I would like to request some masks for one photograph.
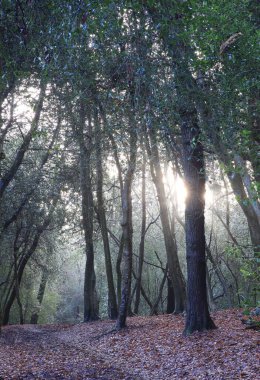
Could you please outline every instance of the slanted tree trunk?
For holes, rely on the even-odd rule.
[[[208,260],[210,261],[217,276],[223,289],[224,295],[226,296],[228,305],[231,308],[233,305],[229,287],[225,278],[216,261],[213,257],[213,256],[209,247],[207,245],[206,247],[206,251]]]
[[[154,306],[149,298],[146,293],[142,285],[141,283],[141,294],[144,300],[150,308],[152,314],[153,310],[153,306]],[[132,274],[133,272],[133,276],[136,280],[137,279],[137,275],[135,273],[133,269]]]
[[[16,277],[15,282],[10,285],[11,287],[8,292],[8,296],[3,306],[3,323],[1,324],[5,325],[8,324],[10,312],[12,306],[16,296],[16,288],[15,284],[17,280],[19,287],[21,282],[24,271],[25,268],[29,260],[37,248],[39,243],[40,238],[42,234],[48,226],[50,222],[50,215],[49,215],[41,226],[38,227],[31,245],[30,246],[24,253],[18,263],[17,268],[17,273]]]
[[[164,286],[168,276],[168,266],[166,266],[166,269],[165,269],[162,281],[160,285],[158,295],[156,301],[155,301],[152,309],[150,313],[150,315],[157,315],[158,313],[158,308],[159,304],[162,299],[162,297]]]
[[[187,191],[185,214],[186,247],[187,267],[187,315],[184,333],[187,335],[197,330],[211,329],[216,327],[209,314],[207,298],[206,273],[206,262],[205,251],[206,247],[205,238],[204,212],[205,204],[205,175],[203,147],[200,141],[200,132],[197,117],[197,113],[195,109],[184,109],[181,113],[181,126],[183,153],[183,165],[185,184]]]
[[[101,141],[102,141],[100,120],[99,122],[98,118],[96,114],[95,120],[96,134],[96,159],[97,181],[97,202],[98,216],[102,237],[104,250],[105,260],[105,264],[107,280],[108,290],[108,315],[110,319],[116,319],[118,315],[116,295],[114,284],[113,273],[111,258],[110,247],[107,228],[106,214],[105,211],[103,195],[103,177],[102,156],[102,152]]]
[[[42,81],[40,85],[40,90],[39,97],[37,103],[35,107],[35,112],[34,117],[32,121],[30,130],[28,132],[24,137],[21,145],[17,152],[16,156],[13,163],[9,169],[3,176],[1,180],[0,193],[0,199],[1,199],[6,189],[16,174],[19,168],[23,161],[25,155],[32,141],[34,132],[36,132],[38,128],[42,110],[43,109],[43,105],[46,89],[46,84]]]
[[[33,324],[37,324],[38,322],[39,315],[43,299],[47,283],[49,274],[47,269],[48,268],[44,267],[42,273],[41,280],[38,292],[37,297],[38,304],[36,310],[32,313],[30,323]]]
[[[14,266],[14,283],[15,293],[15,297],[17,301],[19,312],[19,316],[21,326],[24,323],[23,308],[20,296],[20,283],[18,277],[18,257],[19,247],[17,243],[18,243],[19,233],[20,235],[21,228],[17,228],[19,229],[17,230],[14,242],[13,252]]]
[[[79,159],[80,163],[80,182],[82,201],[82,221],[84,233],[86,254],[85,279],[84,280],[84,322],[93,321],[98,319],[98,302],[96,288],[96,279],[94,267],[94,257],[93,234],[93,216],[94,210],[91,174],[91,152],[92,148],[91,140],[92,136],[91,129],[91,120],[89,120],[86,126],[86,118],[87,114],[86,109],[83,99],[80,104],[79,121],[78,127],[74,126],[74,131],[78,140],[80,151],[80,155]],[[88,127],[87,143],[85,140],[84,128]]]
[[[255,211],[252,202],[255,201],[248,198],[244,188],[242,179],[240,174],[236,173],[237,174],[229,174],[229,179],[233,190],[245,215],[247,219],[250,235],[256,258],[259,254],[260,250],[260,226],[259,215]]]
[[[116,325],[117,329],[125,328],[126,324],[126,320],[128,309],[131,293],[132,258],[132,236],[133,232],[132,221],[132,203],[131,194],[133,177],[136,165],[137,143],[137,133],[134,117],[132,114],[131,117],[129,129],[130,141],[130,152],[128,166],[124,181],[122,195],[122,229],[124,245],[123,252],[122,279],[122,286],[121,301],[119,309],[119,313]]]
[[[163,182],[163,175],[160,163],[159,153],[154,128],[150,126],[149,130],[150,144],[147,144],[147,150],[149,155],[152,178],[156,188],[160,210],[160,215],[162,226],[166,251],[169,270],[169,277],[173,287],[174,295],[174,312],[179,313],[183,312],[185,305],[185,301],[186,295],[184,278],[180,266],[178,255],[177,245],[175,237],[172,233],[167,204],[167,199]]]
[[[209,139],[214,147],[215,152],[218,154],[219,160],[227,167],[227,174],[231,187],[242,210],[247,220],[251,241],[256,258],[259,254],[260,248],[260,212],[259,201],[255,199],[254,194],[252,197],[252,191],[250,191],[250,185],[249,183],[251,180],[247,172],[246,165],[239,155],[231,154],[219,136],[217,126],[214,120],[214,114],[212,114],[212,110],[203,103],[198,102],[197,107],[200,111],[201,116]]]

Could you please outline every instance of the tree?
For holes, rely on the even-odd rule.
[[[143,265],[144,261],[145,245],[146,223],[147,216],[146,215],[146,151],[145,153],[143,138],[142,140],[141,147],[143,148],[143,152],[142,173],[142,217],[141,232],[141,236],[139,246],[139,247],[138,270],[136,282],[136,289],[134,309],[134,313],[138,315],[138,311],[140,302],[141,291],[142,277]]]
[[[42,271],[41,281],[40,284],[38,292],[37,297],[38,304],[36,310],[32,313],[30,323],[33,324],[37,324],[38,322],[39,314],[43,299],[47,283],[49,274],[47,269],[45,266]]]
[[[103,242],[105,261],[108,289],[108,316],[112,319],[116,319],[118,315],[116,295],[114,284],[113,273],[111,258],[110,247],[107,226],[106,216],[103,195],[103,178],[102,155],[102,137],[100,121],[96,110],[95,117],[95,135],[96,143],[95,141],[96,153],[96,160],[97,182],[97,206],[98,220],[100,225]]]
[[[137,145],[137,127],[133,115],[129,115],[129,134],[130,138],[129,147],[129,158],[127,171],[125,175],[122,192],[122,223],[121,221],[123,237],[123,250],[122,254],[123,258],[122,285],[121,302],[119,308],[119,315],[116,324],[116,328],[120,329],[125,327],[131,292],[132,263],[132,258],[133,254],[132,249],[132,236],[133,232],[132,219],[132,206],[131,193],[133,177],[136,165]]]
[[[98,313],[98,301],[96,289],[96,276],[94,268],[94,257],[93,234],[93,224],[94,210],[93,193],[91,175],[91,156],[93,148],[92,141],[92,137],[91,116],[90,111],[87,110],[85,102],[82,98],[79,105],[79,119],[76,125],[73,126],[75,135],[79,145],[80,154],[79,158],[80,166],[80,181],[82,201],[82,209],[83,227],[85,240],[86,254],[85,283],[84,281],[84,322],[96,320],[99,318]],[[85,138],[85,128],[87,128],[87,138]]]
[[[154,126],[148,125],[148,131],[150,140],[150,144],[147,147],[149,153],[152,178],[156,187],[159,205],[160,205],[160,214],[162,225],[165,244],[169,269],[169,279],[172,283],[174,303],[174,312],[177,313],[184,312],[186,295],[185,284],[178,257],[177,245],[175,237],[172,233],[169,217],[167,202],[163,180],[163,173],[161,167],[159,154],[156,137],[156,134]]]
[[[189,334],[196,330],[212,329],[216,327],[210,317],[208,309],[206,283],[205,232],[204,210],[205,204],[205,173],[203,151],[202,143],[199,140],[200,134],[196,112],[189,111],[182,115],[182,122],[181,129],[182,133],[184,177],[187,190],[187,194],[185,212],[186,252],[187,258],[187,270],[188,274],[187,287],[187,313],[185,329],[185,334]]]
[[[134,313],[182,312],[187,301],[186,333],[215,327],[208,312],[207,293],[211,301],[223,306],[241,303],[240,293],[249,294],[257,276],[252,275],[247,284],[244,277],[254,271],[259,251],[259,140],[257,132],[259,125],[259,91],[255,74],[258,62],[257,28],[259,24],[258,7],[254,0],[213,1],[200,3],[193,1],[166,1],[78,2],[44,0],[40,2],[19,0],[3,2],[0,7],[0,70],[0,172],[1,176],[0,265],[0,288],[5,320],[28,320],[24,308],[28,298],[29,311],[37,296],[40,304],[42,291],[36,278],[31,278],[32,298],[26,288],[26,278],[39,269],[44,242],[54,229],[64,236],[68,246],[61,260],[77,247],[77,255],[84,249],[86,262],[84,300],[85,304],[84,321],[90,321],[106,315],[117,320],[117,329],[125,327],[127,315]],[[171,200],[171,190],[167,186],[169,161],[176,177],[184,179],[188,193],[186,203],[185,221]],[[57,197],[57,205],[46,228],[41,228]],[[183,226],[186,236],[187,276],[183,259],[184,247]],[[215,194],[211,204],[205,194],[206,185]],[[71,311],[75,306],[66,305],[70,297],[64,297],[63,307]],[[98,306],[97,290],[100,296],[100,312]],[[229,199],[229,203],[221,203],[221,199]],[[78,270],[79,283],[83,273]],[[256,292],[250,299],[256,301]],[[40,229],[41,233],[32,245]]]

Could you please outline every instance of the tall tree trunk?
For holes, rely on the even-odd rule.
[[[143,153],[142,174],[142,195],[141,199],[142,203],[142,216],[141,233],[141,237],[139,247],[138,269],[137,275],[136,286],[136,295],[134,309],[134,314],[138,314],[141,292],[141,288],[142,274],[144,258],[145,239],[146,227],[146,156],[145,151],[143,148]]]
[[[32,313],[30,323],[33,324],[37,324],[38,322],[39,315],[43,299],[47,283],[49,274],[47,268],[44,267],[42,273],[41,280],[38,292],[37,297],[38,304],[36,310]]]
[[[103,107],[101,103],[99,103],[99,107],[103,122],[110,141],[114,158],[118,173],[118,177],[120,188],[121,199],[122,199],[123,189],[123,176],[122,169],[118,153],[117,145],[115,140],[113,136],[107,123],[106,115]],[[117,285],[116,293],[117,297],[117,302],[118,308],[121,303],[122,280],[121,265],[123,253],[124,245],[124,233],[122,232],[120,243],[118,246],[119,249],[116,263]]]
[[[169,276],[172,283],[174,294],[174,312],[179,313],[183,312],[185,305],[185,301],[186,295],[184,278],[179,263],[177,245],[175,237],[172,233],[167,204],[167,199],[164,186],[162,169],[161,169],[159,153],[156,138],[155,132],[153,128],[149,128],[150,146],[147,143],[147,148],[150,158],[150,162],[152,178],[156,188],[160,210],[160,214],[163,232],[169,270]]]
[[[167,314],[170,314],[174,312],[175,306],[175,295],[173,285],[171,280],[168,276],[167,281],[167,303],[166,310]]]
[[[206,262],[206,278],[207,288],[208,302],[210,311],[214,311],[216,310],[216,306],[214,300],[213,293],[211,285],[210,276],[207,264]]]
[[[188,193],[186,201],[185,216],[186,247],[187,267],[188,276],[187,283],[187,311],[186,324],[184,333],[189,334],[196,330],[215,328],[215,326],[209,315],[207,299],[206,276],[205,239],[204,212],[204,205],[205,181],[203,149],[202,145],[199,140],[200,135],[197,111],[194,105],[195,101],[194,96],[196,85],[189,68],[189,60],[193,53],[191,48],[181,36],[184,31],[184,26],[182,22],[165,22],[166,29],[161,36],[173,60],[174,81],[177,98],[177,105],[179,109],[179,123],[181,127],[183,154],[183,162],[184,178]],[[158,23],[168,19],[168,12],[174,8],[172,2],[166,0],[160,7],[153,7],[148,5],[148,9],[154,22]]]
[[[121,303],[122,284],[122,279],[121,266],[123,253],[124,243],[124,237],[123,232],[120,240],[117,259],[116,264],[117,282],[117,300],[119,306]]]
[[[82,100],[80,106],[79,123],[78,128],[73,129],[75,130],[78,141],[80,150],[80,182],[82,201],[82,219],[84,233],[86,254],[86,260],[84,284],[84,322],[93,321],[98,319],[98,302],[96,288],[96,279],[94,267],[93,227],[93,213],[94,208],[93,199],[91,173],[91,140],[92,136],[91,129],[91,120],[88,120],[88,143],[85,142],[85,137],[84,130],[86,126],[86,117],[87,115],[84,100]]]
[[[107,280],[108,290],[108,315],[110,319],[116,319],[118,315],[116,295],[114,284],[113,273],[111,258],[110,247],[107,228],[106,214],[105,212],[103,194],[103,178],[102,155],[102,150],[101,143],[102,139],[101,132],[101,126],[97,114],[95,118],[96,136],[96,159],[97,181],[97,201],[98,215],[99,221],[102,237],[104,250],[105,260],[105,264]]]
[[[15,237],[13,250],[14,268],[14,282],[15,294],[15,298],[16,298],[19,310],[19,314],[20,324],[24,324],[23,308],[20,296],[20,283],[18,277],[18,256],[19,248],[17,244],[18,239],[20,232],[20,227],[17,232]]]
[[[183,164],[185,184],[187,189],[187,193],[185,213],[186,246],[187,268],[187,315],[184,333],[187,335],[197,330],[211,329],[216,327],[209,314],[207,298],[206,273],[206,263],[205,250],[206,246],[205,239],[204,211],[205,205],[205,174],[203,148],[200,139],[200,132],[197,117],[197,113],[195,109],[184,109],[181,113],[181,126],[183,153]]]
[[[121,303],[120,303],[118,319],[117,318],[116,328],[119,329],[126,327],[126,320],[131,292],[132,259],[132,237],[133,233],[132,220],[132,203],[131,194],[133,177],[136,165],[137,143],[137,134],[134,116],[130,116],[131,119],[129,128],[130,142],[130,155],[127,170],[124,181],[122,195],[122,223],[121,221],[124,244],[123,253],[122,284]]]

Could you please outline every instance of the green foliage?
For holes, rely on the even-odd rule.
[[[52,286],[48,286],[45,292],[42,305],[41,306],[39,313],[39,318],[38,323],[41,324],[46,324],[55,323],[55,317],[57,312],[57,308],[60,301],[60,296],[56,289],[52,289],[54,288]]]
[[[3,107],[2,120],[5,126],[8,122],[10,95],[13,90],[15,103],[30,103],[28,109],[34,113],[35,94],[42,79],[48,83],[40,127],[32,133],[32,142],[19,171],[2,202],[5,217],[10,218],[19,207],[26,194],[32,192],[17,222],[33,234],[51,204],[53,195],[59,195],[61,183],[64,191],[40,249],[34,254],[42,262],[42,245],[54,245],[50,238],[52,229],[65,227],[81,229],[80,212],[78,153],[71,127],[74,122],[77,126],[80,101],[87,105],[89,114],[103,106],[107,117],[102,137],[104,144],[103,156],[113,163],[112,154],[107,132],[112,133],[119,151],[120,164],[124,167],[128,159],[128,111],[134,113],[128,99],[133,97],[138,128],[148,125],[149,118],[160,133],[160,155],[165,160],[173,160],[181,174],[179,143],[180,139],[181,107],[206,105],[209,116],[200,141],[206,146],[209,161],[212,153],[217,155],[219,145],[226,155],[222,168],[226,175],[244,175],[244,169],[235,166],[233,158],[238,153],[252,164],[248,170],[252,180],[250,190],[254,195],[244,199],[237,195],[237,200],[244,207],[256,202],[260,186],[256,178],[258,159],[258,137],[254,128],[256,115],[259,111],[257,100],[259,88],[257,73],[259,66],[259,37],[257,13],[259,7],[256,0],[162,1],[147,0],[105,1],[13,1],[3,0],[0,7],[0,100]],[[78,285],[75,273],[68,272],[67,284],[62,283],[60,288],[47,288],[40,317],[41,322],[73,320],[76,306],[82,306],[82,283]],[[240,266],[237,277],[242,296],[252,303],[256,298],[256,285],[259,279],[256,260],[244,257],[240,248],[228,246],[224,253],[235,268]],[[32,125],[29,113],[21,117],[15,105],[15,116],[4,142],[7,159],[0,168],[5,172],[11,166],[26,133]],[[14,225],[1,238],[1,277],[6,278],[12,265],[12,250],[16,229]],[[106,314],[106,284],[102,246],[99,241],[96,245],[98,277],[102,316]],[[110,199],[111,190],[106,190],[109,227],[120,235],[118,193]],[[160,225],[154,231],[155,239],[147,234],[146,251],[147,259],[154,264],[158,263],[153,254],[155,247],[165,261]],[[162,273],[160,268],[152,271],[147,267],[144,276],[144,288],[149,288],[153,300]],[[192,72],[191,80],[184,76],[177,83],[175,69],[184,65]],[[139,204],[136,198],[135,245],[138,246],[140,225]],[[49,148],[55,125],[61,118],[61,131],[53,146]],[[111,181],[109,163],[106,168],[107,189],[117,187],[116,177]],[[80,254],[78,250],[68,258],[71,266],[76,268]],[[51,155],[47,166],[39,169],[45,150]],[[221,47],[232,36],[239,32],[238,38],[221,52]],[[95,164],[91,156],[93,187],[95,192]],[[185,46],[183,58],[177,54],[179,46]],[[100,239],[96,220],[94,220],[96,239]],[[150,201],[150,207],[157,210],[157,201]],[[113,248],[114,262],[116,261],[117,248]],[[178,236],[183,247],[183,231]],[[191,146],[196,148],[196,139],[192,139]],[[217,140],[212,141],[213,132],[217,133]],[[169,145],[169,130],[173,137]],[[182,95],[176,97],[177,88]],[[22,292],[26,281],[22,279]],[[77,277],[83,280],[80,270]],[[26,238],[25,232],[19,239]],[[75,244],[83,244],[80,239]],[[67,246],[73,250],[71,242]],[[14,310],[16,321],[18,313]]]
[[[245,307],[255,307],[260,305],[260,280],[259,263],[259,259],[255,258],[250,258],[252,259],[243,259],[242,264],[240,268],[240,271],[245,282],[245,283],[250,290],[249,291],[248,297],[243,299],[243,303]],[[243,290],[241,290],[241,295],[243,295]]]

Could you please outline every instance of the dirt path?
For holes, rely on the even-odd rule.
[[[141,377],[136,377],[117,368],[102,358],[102,356],[92,352],[91,346],[88,342],[76,346],[62,335],[66,336],[73,326],[39,326],[25,325],[23,326],[12,326],[4,328],[0,341],[1,346],[0,351],[1,356],[0,361],[0,380],[8,379],[22,379],[26,380],[37,379],[74,379],[131,380],[141,380]]]
[[[4,327],[0,342],[0,380],[23,379],[60,379],[145,380],[238,380],[245,379],[256,380],[260,378],[259,332],[245,329],[240,320],[240,310],[226,310],[213,313],[213,317],[219,329],[206,332],[196,333],[189,337],[183,337],[184,318],[180,316],[167,315],[151,317],[136,317],[128,319],[128,328],[120,332],[111,332],[115,322],[103,321],[84,324],[70,325],[55,325],[35,326],[29,325]]]

